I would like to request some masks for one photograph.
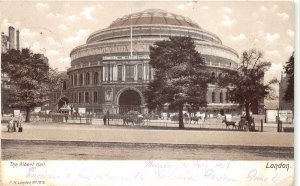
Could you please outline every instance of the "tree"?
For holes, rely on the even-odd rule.
[[[150,47],[150,64],[155,72],[154,79],[149,84],[144,94],[145,96],[148,108],[152,110],[166,106],[171,110],[175,110],[179,112],[179,128],[184,128],[183,117],[183,110],[185,105],[195,109],[200,107],[207,106],[206,97],[208,78],[208,74],[206,71],[205,64],[199,53],[195,49],[195,45],[193,41],[190,37],[170,37],[169,40],[159,41]]]
[[[232,86],[227,87],[228,95],[228,100],[233,101],[245,106],[246,112],[246,118],[250,123],[250,105],[262,99],[270,94],[273,91],[272,84],[279,82],[275,79],[274,79],[264,85],[264,78],[265,72],[271,67],[271,63],[263,59],[263,53],[255,49],[251,49],[248,51],[243,51],[241,58],[241,62],[237,71],[232,71],[228,70],[225,78],[221,79],[219,83],[221,86],[225,86],[232,85]]]
[[[292,101],[293,103],[294,99],[294,52],[292,55],[286,63],[285,68],[284,66],[285,72],[286,76],[287,74],[288,80],[288,84],[285,92],[284,99],[287,101]]]
[[[28,49],[22,49],[21,51],[12,49],[1,55],[2,59],[1,67],[3,73],[7,74],[10,79],[6,82],[10,87],[8,90],[8,97],[5,104],[11,108],[16,108],[21,109],[26,111],[26,122],[30,122],[30,111],[35,107],[44,105],[48,101],[48,96],[51,90],[51,85],[57,80],[51,77],[51,71],[47,61],[43,55],[39,54],[35,54]]]

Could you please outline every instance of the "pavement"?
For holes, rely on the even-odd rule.
[[[22,133],[18,132],[8,133],[5,124],[2,124],[1,139],[28,140],[66,141],[104,142],[135,143],[175,144],[186,144],[209,145],[222,145],[245,146],[261,146],[284,147],[294,147],[294,133],[261,132],[247,132],[232,130],[208,130],[204,128],[193,129],[189,128],[180,131],[176,126],[172,127],[167,127],[127,126],[106,126],[99,124],[90,125],[84,124],[65,124],[67,123],[55,124],[40,122],[24,124]]]

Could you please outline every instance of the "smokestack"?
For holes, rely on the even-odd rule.
[[[14,31],[15,31],[14,27],[10,26],[9,29],[9,43],[10,41],[9,45],[9,49],[14,49],[15,47],[15,36]]]
[[[17,50],[20,50],[20,46],[19,35],[20,34],[18,29],[17,31],[16,29],[16,43],[17,41],[16,46]]]

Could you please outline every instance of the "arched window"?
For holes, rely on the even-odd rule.
[[[215,92],[212,92],[212,103],[215,103]]]
[[[83,84],[83,74],[80,74],[79,77],[79,85],[82,86]]]
[[[215,72],[212,72],[211,75],[211,83],[214,84],[216,80],[216,77]]]
[[[87,72],[85,78],[86,76],[85,81],[86,81],[85,84],[88,85],[90,84],[90,76],[89,72]]]
[[[222,79],[223,75],[221,72],[218,77],[220,78],[218,79]]]
[[[98,72],[94,72],[93,80],[94,79],[93,81],[95,81],[92,83],[97,84],[98,84],[99,76]]]
[[[220,103],[223,103],[223,92],[220,92]]]

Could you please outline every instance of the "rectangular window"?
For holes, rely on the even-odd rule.
[[[89,103],[89,92],[85,92],[85,103]]]
[[[79,94],[78,103],[81,104],[82,103],[82,99],[83,97],[82,92],[79,92]]]
[[[126,81],[133,81],[134,79],[134,65],[126,65],[125,68],[125,77]]]
[[[123,77],[122,69],[122,65],[118,65],[117,67],[118,75],[117,73],[118,81],[122,81],[122,75]]]
[[[94,93],[94,100],[93,98],[95,104],[96,103],[98,102],[98,95],[96,91]]]
[[[77,103],[77,92],[75,92],[74,95],[74,103]]]
[[[138,80],[141,80],[139,81],[143,80],[143,65],[142,64],[138,64],[137,70],[138,74]]]

